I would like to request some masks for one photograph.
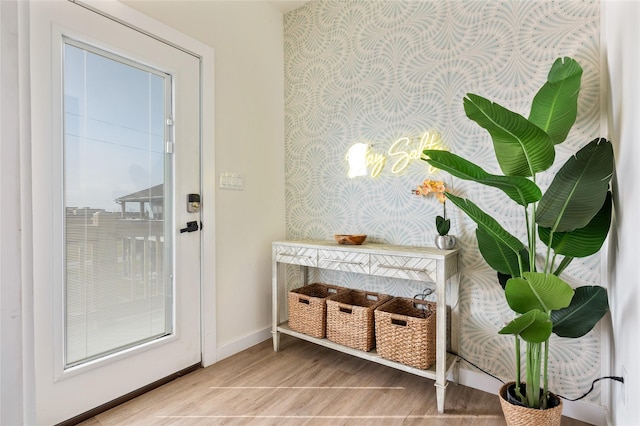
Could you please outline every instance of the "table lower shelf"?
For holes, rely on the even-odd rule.
[[[284,322],[277,327],[277,332],[293,336],[297,338],[311,342],[316,344],[322,346],[377,363],[419,376],[431,379],[436,380],[436,362],[428,369],[424,370],[416,368],[384,358],[378,355],[375,349],[371,351],[367,352],[341,345],[325,338],[316,338],[293,330],[288,326],[288,322]],[[454,367],[458,359],[457,356],[447,353],[446,358],[446,363],[445,376],[448,376],[450,372]]]

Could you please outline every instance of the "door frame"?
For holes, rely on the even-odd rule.
[[[202,202],[201,215],[203,226],[201,233],[201,267],[200,271],[201,283],[201,362],[204,367],[217,362],[216,322],[215,237],[215,161],[214,116],[214,49],[115,0],[89,1],[73,1],[79,6],[84,7],[119,23],[199,58],[201,91],[200,95],[201,125],[200,134],[201,168],[200,183]],[[20,258],[24,278],[22,283],[23,293],[23,343],[21,348],[24,373],[19,387],[23,392],[16,392],[1,401],[3,406],[21,407],[23,422],[29,423],[36,419],[35,394],[35,366],[32,352],[34,339],[33,318],[34,297],[30,282],[34,265],[32,252],[34,241],[28,234],[22,238],[24,245]],[[29,134],[21,142],[20,182],[21,202],[20,216],[23,227],[31,222],[32,212],[38,205],[37,200],[32,200],[31,176],[40,172],[32,165],[30,157],[31,143]],[[29,2],[17,2],[20,16],[29,16]],[[30,115],[21,112],[20,117],[21,125],[27,128],[32,126]],[[28,28],[25,33],[21,31],[21,40],[29,41]],[[21,88],[21,95],[30,88]],[[27,66],[24,72],[30,72]]]

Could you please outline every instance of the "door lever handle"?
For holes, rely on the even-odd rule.
[[[187,226],[184,228],[180,229],[180,233],[189,232],[193,232],[198,230],[199,229],[198,222],[196,221],[190,221],[192,222],[187,222]]]

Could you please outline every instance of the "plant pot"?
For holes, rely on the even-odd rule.
[[[454,248],[456,244],[456,237],[451,235],[437,235],[435,238],[435,244],[437,248],[444,250],[449,250]]]
[[[552,393],[550,393],[551,405],[557,402],[557,405],[543,410],[523,406],[519,404],[509,402],[509,393],[513,394],[515,387],[515,382],[510,382],[503,385],[500,390],[499,395],[501,405],[506,422],[508,426],[560,426],[562,413],[562,400]]]

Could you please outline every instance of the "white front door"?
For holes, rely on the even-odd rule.
[[[53,424],[64,421],[201,361],[200,298],[201,247],[200,214],[196,202],[188,208],[189,194],[200,194],[200,59],[69,1],[31,2],[31,27],[33,199],[36,416],[38,424]]]

